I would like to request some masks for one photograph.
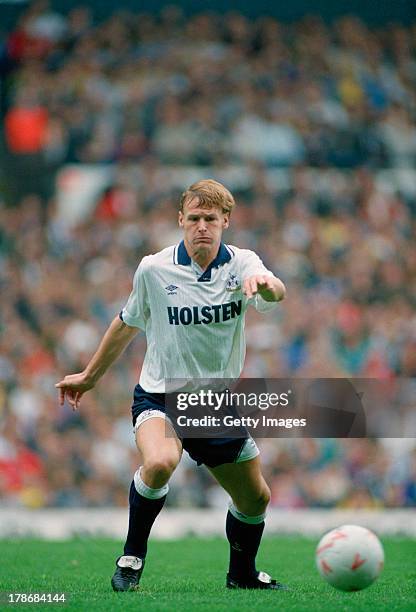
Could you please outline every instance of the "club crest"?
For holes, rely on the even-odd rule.
[[[240,287],[240,282],[236,274],[234,274],[230,273],[226,282],[226,290],[229,291],[235,291],[239,289]]]

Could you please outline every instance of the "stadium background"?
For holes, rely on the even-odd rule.
[[[261,17],[264,3],[256,2],[257,13],[245,3],[226,4],[241,10],[221,11],[221,2],[210,3],[210,13],[154,2],[155,12],[131,13],[127,3],[116,13],[108,3],[82,5],[66,2],[2,5],[0,65],[2,124],[0,191],[0,502],[5,509],[126,507],[128,486],[138,462],[131,431],[129,406],[146,346],[139,336],[76,412],[58,406],[54,383],[67,373],[82,370],[113,315],[119,311],[130,291],[132,275],[140,257],[177,240],[176,211],[179,192],[194,179],[211,176],[225,182],[239,202],[226,241],[256,250],[288,286],[288,300],[269,317],[249,313],[247,324],[248,350],[244,376],[308,376],[416,377],[416,179],[416,74],[414,2],[386,3],[348,2],[354,16],[341,16],[348,3],[314,2],[317,17],[304,17],[306,1],[275,8],[276,17]],[[273,509],[312,508],[364,509],[414,507],[416,500],[416,445],[413,439],[362,440],[266,440],[261,443],[266,478],[271,486]],[[224,508],[225,497],[203,468],[197,468],[185,456],[172,481],[168,506]]]

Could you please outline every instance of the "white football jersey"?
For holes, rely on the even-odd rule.
[[[220,378],[235,379],[239,377],[243,367],[246,349],[244,329],[246,308],[251,304],[259,311],[264,312],[273,309],[277,302],[267,302],[257,295],[248,300],[242,293],[242,283],[247,277],[257,274],[273,275],[254,252],[221,243],[217,257],[204,272],[189,256],[183,241],[177,245],[168,247],[157,253],[143,258],[134,274],[133,289],[120,317],[127,325],[137,327],[145,331],[147,340],[147,348],[139,383],[146,392],[165,393],[165,379],[195,379]]]

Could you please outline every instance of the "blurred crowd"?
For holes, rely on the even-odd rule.
[[[238,200],[225,238],[228,243],[256,250],[288,287],[288,299],[269,316],[248,312],[245,377],[416,377],[416,195],[390,180],[395,171],[412,175],[416,160],[416,25],[370,30],[356,18],[343,18],[329,27],[314,17],[288,26],[266,17],[253,22],[236,13],[223,17],[207,14],[186,18],[173,6],[158,16],[117,13],[105,22],[95,24],[90,10],[80,6],[65,16],[53,12],[44,1],[32,4],[2,43],[1,71],[4,121],[0,183],[0,494],[1,504],[46,507],[127,505],[127,487],[138,464],[130,418],[131,398],[145,352],[145,338],[140,334],[94,390],[86,395],[78,412],[59,406],[54,384],[66,374],[82,370],[114,315],[121,310],[130,291],[132,276],[140,258],[180,239],[176,221],[179,193],[194,179],[211,176],[225,181]],[[261,440],[265,470],[275,507],[395,507],[416,505],[416,442],[410,439],[304,440]],[[59,213],[54,185],[54,174],[66,163],[115,165],[115,183],[97,198],[92,214],[76,224],[68,224]],[[169,504],[215,506],[224,500],[208,473],[185,457],[172,481]],[[173,168],[181,177],[182,190],[172,178]]]

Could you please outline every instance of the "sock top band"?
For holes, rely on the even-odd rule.
[[[257,524],[262,523],[265,519],[266,513],[256,516],[249,516],[239,511],[231,501],[229,504],[229,511],[236,519],[248,524]]]
[[[163,497],[168,493],[169,489],[169,485],[167,484],[160,488],[156,489],[152,488],[145,484],[141,477],[141,473],[142,465],[135,473],[133,478],[135,487],[137,492],[144,497],[151,499],[159,499]]]

